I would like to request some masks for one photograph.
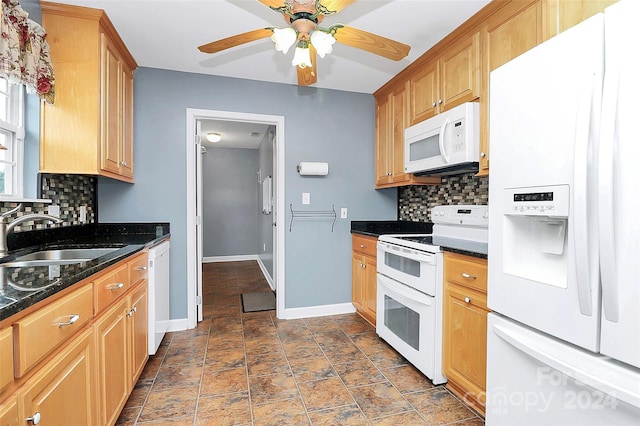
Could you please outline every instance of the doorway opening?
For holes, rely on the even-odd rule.
[[[214,120],[242,123],[256,123],[269,126],[273,133],[273,172],[271,178],[272,197],[273,203],[271,210],[273,241],[272,251],[273,255],[272,282],[277,294],[276,315],[280,318],[284,312],[285,291],[284,274],[284,227],[281,221],[284,216],[284,117],[267,115],[211,110],[187,109],[186,125],[187,131],[187,245],[188,328],[194,328],[202,318],[202,275],[203,253],[203,200],[202,134],[201,126],[203,121]]]

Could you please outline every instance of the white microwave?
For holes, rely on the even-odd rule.
[[[423,176],[428,175],[443,176],[478,171],[479,151],[479,104],[475,102],[467,102],[405,129],[404,134],[404,160],[405,172]]]

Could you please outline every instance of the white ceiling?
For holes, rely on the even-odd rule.
[[[208,147],[231,148],[236,148],[257,149],[264,138],[266,132],[270,126],[262,123],[253,123],[241,121],[202,120],[200,132],[202,145]],[[222,137],[222,141],[215,143],[211,143],[206,140],[206,134],[210,132],[219,133]]]
[[[286,26],[283,17],[256,0],[59,0],[56,2],[93,7],[105,10],[137,62],[139,66],[232,77],[295,85],[297,81],[295,69],[291,66],[292,50],[285,56],[275,50],[269,38],[253,42],[211,55],[198,51],[197,46],[248,31],[269,26]],[[335,15],[326,17],[320,26],[327,27],[335,23],[341,23],[387,37],[411,45],[409,57],[397,62],[354,48],[336,43],[331,54],[318,59],[318,81],[315,87],[371,94],[490,1],[487,0],[358,0]]]

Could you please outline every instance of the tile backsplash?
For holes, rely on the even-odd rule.
[[[65,221],[60,225],[53,225],[40,221],[28,221],[16,227],[15,231],[23,231],[48,228],[54,226],[67,226],[78,225],[82,223],[97,223],[96,213],[97,209],[96,186],[97,178],[92,176],[74,175],[41,174],[40,198],[52,200],[52,203],[32,202],[22,202],[23,206],[22,210],[14,215],[14,217],[34,213],[47,213],[49,205],[56,205],[60,207],[60,217]],[[4,213],[16,207],[19,202],[0,202],[0,213]],[[80,222],[80,206],[87,206],[86,222]]]
[[[489,177],[478,177],[473,174],[465,174],[463,175],[443,177],[441,184],[430,186],[407,186],[398,188],[398,219],[406,221],[426,222],[430,221],[431,208],[440,205],[458,205],[462,204],[483,205],[488,204],[488,193]]]

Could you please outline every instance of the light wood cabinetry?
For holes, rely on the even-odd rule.
[[[38,415],[42,424],[71,425],[92,425],[97,424],[95,416],[96,411],[93,407],[95,403],[95,348],[92,329],[88,329],[70,343],[65,346],[63,350],[35,374],[18,393],[20,412],[23,419],[33,418],[32,423],[27,420],[26,424],[33,424]]]
[[[356,234],[352,234],[352,301],[358,313],[366,320],[370,323],[375,326],[376,322],[376,300],[377,277],[376,264],[377,238]]]
[[[133,73],[137,65],[103,10],[52,3],[41,1],[43,25],[47,30],[53,64],[56,72],[56,95],[54,104],[43,103],[41,110],[40,171],[50,173],[67,173],[101,175],[133,183]]]
[[[376,188],[380,188],[414,184],[431,184],[440,182],[440,178],[426,177],[419,177],[404,172],[404,130],[408,125],[408,90],[409,86],[408,82],[395,88],[391,92],[377,97],[376,138]]]
[[[486,355],[487,315],[489,311],[487,307],[487,260],[446,252],[444,258],[443,340],[443,372],[448,380],[447,387],[453,392],[484,415],[486,380]]]
[[[148,359],[148,346],[147,330],[148,324],[146,252],[141,252],[110,267],[51,297],[52,301],[45,301],[3,321],[0,331],[0,354],[2,358],[0,365],[0,426],[23,424],[28,417],[40,416],[42,424],[79,425],[114,425]],[[112,290],[107,285],[123,283]]]
[[[481,83],[480,50],[480,33],[478,32],[468,37],[456,42],[443,51],[439,57],[434,58],[409,79],[410,85],[410,126],[462,103],[475,100],[480,96]]]

